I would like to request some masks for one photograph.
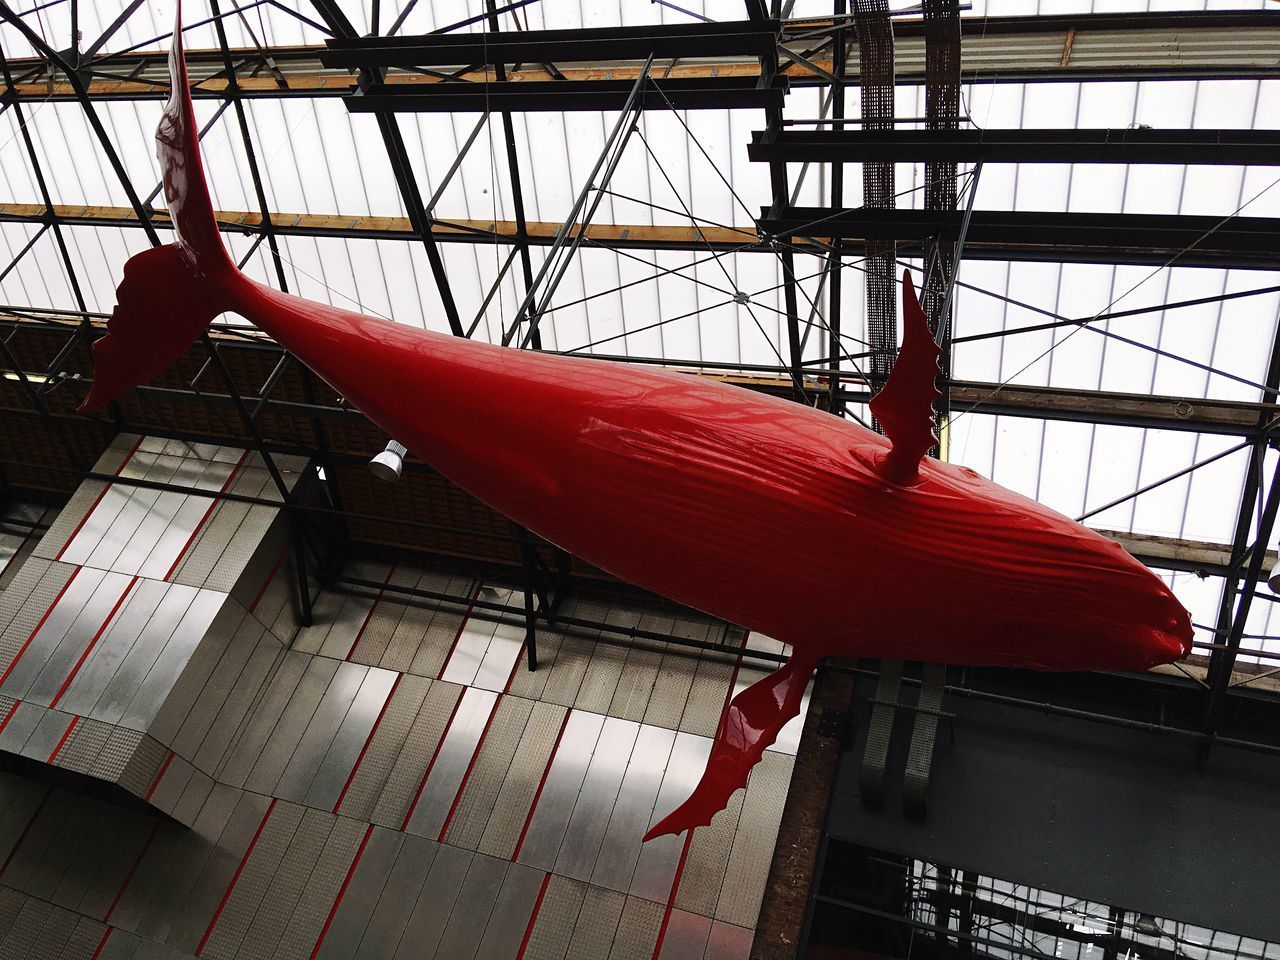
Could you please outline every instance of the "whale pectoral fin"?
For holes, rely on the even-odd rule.
[[[820,658],[807,654],[796,653],[783,667],[744,690],[731,701],[723,725],[715,740],[701,780],[687,799],[648,831],[645,841],[667,834],[676,834],[710,823],[715,814],[724,809],[735,790],[746,785],[750,771],[777,737],[784,725],[799,713],[805,690]]]
[[[927,318],[918,300],[908,272],[903,272],[903,344],[887,383],[870,402],[870,408],[893,445],[880,464],[886,479],[896,483],[910,483],[917,478],[920,461],[936,441],[934,401],[940,394],[935,382],[939,369],[938,363],[941,351],[929,327]]]

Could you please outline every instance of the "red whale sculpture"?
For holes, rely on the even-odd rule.
[[[166,194],[178,239],[129,260],[107,334],[94,345],[95,377],[82,409],[94,410],[166,368],[225,310],[241,314],[279,341],[367,416],[463,489],[557,545],[631,583],[793,645],[791,661],[734,698],[700,783],[689,798],[652,829],[645,839],[709,823],[793,715],[816,664],[826,656],[878,657],[1057,670],[1144,669],[1190,652],[1191,619],[1163,582],[1111,541],[964,468],[930,459],[938,350],[907,275],[903,276],[905,341],[891,379],[871,405],[888,438],[813,408],[683,374],[505,348],[415,329],[285,295],[238,272],[221,243],[202,169],[179,30],[169,56],[173,90],[156,134]]]

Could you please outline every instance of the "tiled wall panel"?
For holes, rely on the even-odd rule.
[[[793,762],[794,736],[785,734],[710,827],[641,844],[641,836],[696,785],[730,696],[765,673],[735,655],[679,647],[665,636],[741,645],[741,634],[708,621],[586,596],[571,597],[560,612],[658,635],[635,642],[604,631],[541,626],[539,671],[524,665],[523,596],[508,586],[369,561],[348,570],[376,587],[319,595],[313,626],[295,631],[289,546],[269,520],[240,504],[97,488],[72,505],[80,516],[53,521],[59,538],[74,541],[78,562],[158,564],[183,530],[171,578],[131,580],[135,574],[36,556],[0,596],[0,659],[36,634],[0,690],[0,748],[117,781],[174,819],[0,773],[0,951],[49,943],[78,955],[322,958],[615,958],[731,960],[747,957]],[[110,472],[185,471],[198,483],[268,496],[274,491],[261,466],[235,452],[207,447],[210,463],[198,469],[166,441],[112,449]],[[509,625],[460,605],[406,598],[394,585],[501,603],[514,615]],[[127,677],[167,675],[164,697],[146,704]],[[753,649],[782,651],[768,638],[746,638]],[[52,602],[74,572],[65,611]],[[49,705],[74,667],[76,675],[52,710]]]

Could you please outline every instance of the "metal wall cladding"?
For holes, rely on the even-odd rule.
[[[520,614],[524,596],[508,587],[414,569],[364,563],[347,571],[365,580],[444,592],[465,602],[437,605],[388,590],[321,594],[314,624],[282,644],[276,623],[288,604],[277,562],[256,559],[268,582],[236,593],[215,612],[201,642],[132,753],[124,778],[173,820],[0,773],[0,942],[3,948],[48,937],[57,910],[57,936],[77,936],[102,956],[365,958],[744,958],[748,956],[791,773],[798,728],[789,728],[754,771],[747,788],[707,827],[641,844],[645,830],[686,797],[700,776],[729,697],[763,673],[741,657],[654,640],[619,642],[617,634],[539,630],[539,670],[525,667],[523,630],[466,606],[465,598],[482,598]],[[563,613],[672,637],[743,645],[742,635],[719,624],[581,596],[565,602]],[[24,702],[0,732],[0,748],[12,726],[28,740],[52,751],[65,732],[55,723],[26,715]],[[102,606],[131,574],[88,572],[79,590]],[[39,581],[15,589],[57,591],[66,562],[36,558],[46,566]],[[78,729],[60,747],[60,757],[80,757]],[[786,652],[768,638],[746,637],[749,648]],[[22,683],[51,685],[39,669],[26,668]],[[139,595],[128,603],[163,605],[167,593]],[[17,703],[0,689],[0,717]],[[172,582],[168,590],[205,589]]]
[[[19,516],[47,527],[42,536],[32,529],[16,547],[5,537],[0,554],[5,586],[0,609],[0,750],[116,784],[188,823],[199,811],[198,800],[213,787],[208,763],[222,756],[237,719],[252,705],[253,689],[241,676],[263,678],[284,654],[279,621],[288,615],[276,604],[266,624],[228,594],[253,595],[252,607],[275,571],[278,507],[217,498],[223,491],[280,501],[260,456],[238,449],[121,434],[95,465],[96,473],[122,478],[113,482],[86,481],[59,515]],[[305,464],[292,457],[278,461],[287,484],[295,483]],[[142,486],[128,481],[173,484],[182,490]],[[163,770],[172,772],[162,790],[157,778]],[[184,790],[175,793],[173,785],[185,776]]]

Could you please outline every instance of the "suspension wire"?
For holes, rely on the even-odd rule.
[[[1061,318],[1055,321],[953,338],[951,342],[956,344],[980,341],[1023,333],[1037,332],[1069,326],[1084,324],[1099,320],[1110,320],[1214,303],[1280,292],[1280,285],[1276,285],[1161,304],[1156,306],[1104,313],[1094,318]],[[971,290],[1004,300],[1013,305],[1049,316],[1060,316],[1050,311],[967,284],[959,284]]]
[[[596,188],[603,193],[624,200],[665,212],[679,214],[681,211],[648,201],[633,197],[605,188]],[[710,219],[689,214],[690,219],[710,226],[756,238],[758,243],[758,235],[756,231],[729,225]]]
[[[680,274],[676,274],[681,279],[711,289],[723,295],[736,296],[738,291],[724,289],[697,277]],[[614,249],[613,251],[616,255],[650,266],[654,266],[651,261],[623,249]],[[590,239],[584,239],[584,242],[600,249],[610,249],[605,245]],[[616,288],[608,293],[618,292]],[[644,278],[644,282],[653,278]]]
[[[769,336],[752,308],[749,296],[745,299],[735,294],[733,301],[745,307],[754,324],[782,366],[786,366],[786,362],[782,356],[777,346]],[[691,216],[685,203],[674,186],[669,176],[649,144],[642,130],[637,130],[637,134],[650,157],[686,214]],[[736,292],[738,287],[737,283],[725,267],[721,257],[716,257],[714,261]],[[792,370],[791,375],[796,387],[803,395],[805,391],[803,380]],[[701,228],[695,223],[694,227],[700,238],[712,249]]]
[[[644,332],[730,304],[736,303],[736,298],[730,298],[707,307],[701,307],[677,316],[661,320],[627,331],[615,334],[563,351],[559,351],[560,355],[570,355],[628,336]]]
[[[538,315],[542,316],[604,296],[619,292],[630,287],[711,262],[718,258],[743,252],[770,252],[762,249],[761,242],[758,237],[750,241],[718,251],[714,251],[708,256],[675,267],[662,269],[652,276],[639,279],[602,291],[585,296],[540,310]],[[816,219],[775,235],[776,238],[785,238],[820,224],[831,218],[834,214]],[[838,258],[809,249],[797,248],[797,252],[822,260],[826,263],[834,262]],[[461,230],[487,235],[488,231],[483,231],[446,220],[438,220],[442,225],[455,227]],[[923,184],[896,192],[895,199],[924,189]],[[844,266],[852,266],[865,272],[858,264],[865,262],[866,257],[849,260],[842,259]],[[592,244],[603,249],[614,249],[589,237],[584,235],[583,242]],[[966,284],[961,285],[993,297],[1000,296],[993,292]],[[667,208],[636,198],[627,198],[637,203],[666,210]],[[809,243],[820,250],[830,250],[826,245],[810,240]],[[823,270],[817,273],[799,278],[801,281],[821,276]],[[779,284],[759,292],[767,292],[780,288],[783,284]],[[919,270],[913,265],[898,261],[914,270]],[[741,228],[726,227],[726,229],[741,230]],[[968,175],[966,171],[958,175]]]
[[[1112,508],[1135,499],[1139,496],[1201,468],[1254,445],[1254,439],[1249,439],[1238,444],[1146,485],[1131,493],[1094,508],[1075,518],[1075,522],[1080,522]]]
[[[1089,320],[1081,324],[1001,382],[997,387],[966,410],[952,417],[950,421],[952,425],[966,415],[975,411],[979,406],[992,398],[1015,378],[1047,356],[1082,330],[1091,329],[1102,332],[1088,325],[1154,277],[1171,266],[1179,259],[1232,220],[1244,209],[1280,183],[1280,176],[1269,184],[1216,223],[1212,227],[1165,262],[1153,270],[1119,296],[1114,298]],[[1278,391],[1262,387],[1272,394]],[[1193,361],[1181,358],[1194,365]],[[1233,375],[1223,374],[1234,379]],[[1154,352],[1158,348],[1150,347]]]

